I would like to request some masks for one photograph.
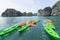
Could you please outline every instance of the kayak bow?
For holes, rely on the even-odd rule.
[[[44,27],[45,31],[53,38],[55,39],[53,40],[58,40],[59,38],[59,36],[55,31],[48,27]]]

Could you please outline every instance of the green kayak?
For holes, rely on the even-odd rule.
[[[59,39],[59,35],[52,29],[46,26],[44,28],[47,33],[53,38],[55,39],[53,40],[58,40]]]
[[[20,27],[21,28],[17,31],[21,32],[28,28],[29,24],[25,24],[24,26]]]
[[[55,30],[55,26],[52,24],[46,23],[45,26],[51,28]]]
[[[17,24],[13,25],[14,26],[7,28],[9,29],[1,30],[0,31],[0,35],[3,35],[8,33],[14,30],[18,27],[18,24]]]

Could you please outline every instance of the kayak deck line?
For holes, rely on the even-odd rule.
[[[9,33],[14,30],[18,27],[18,24],[16,24],[12,26],[7,29],[3,30],[0,31],[0,35],[8,34]]]

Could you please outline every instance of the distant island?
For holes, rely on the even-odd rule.
[[[27,12],[29,13],[26,12],[23,12],[23,13],[19,11],[12,8],[9,8],[4,11],[1,16],[4,17],[13,17],[26,16],[60,16],[60,1],[58,1],[55,5],[54,4],[52,8],[50,7],[45,7],[44,9],[40,9],[36,12],[38,13]]]
[[[2,14],[3,17],[14,17],[25,16],[37,16],[37,13],[34,13],[34,14],[31,12],[27,12],[29,13],[23,12],[23,13],[14,9],[6,9]]]

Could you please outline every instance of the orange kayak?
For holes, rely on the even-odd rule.
[[[35,20],[34,22],[31,23],[36,24]]]
[[[28,21],[27,23],[31,26],[32,26],[32,21]]]
[[[32,23],[28,25],[30,25],[31,26],[35,24]]]
[[[28,21],[28,24],[31,26],[35,24],[36,24],[36,22]]]
[[[47,18],[46,23],[52,24],[54,23],[50,20],[48,19]]]
[[[25,25],[27,23],[31,26],[35,24],[36,24],[37,20],[31,21],[29,20],[28,22],[24,22],[19,25],[21,27]]]
[[[25,25],[27,23],[25,22],[21,23],[19,26],[21,27]]]

